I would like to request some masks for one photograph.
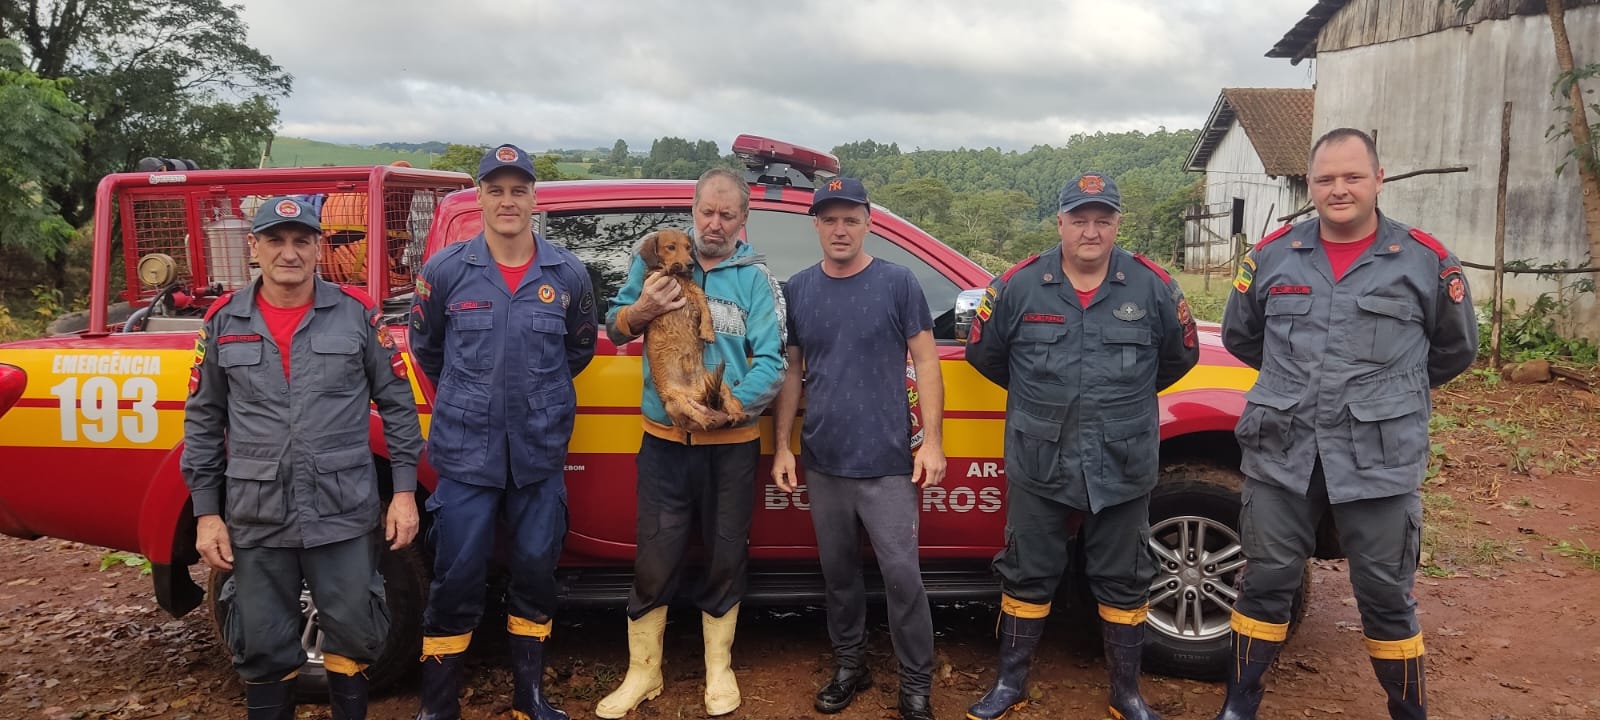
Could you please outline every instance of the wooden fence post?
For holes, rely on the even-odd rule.
[[[1500,151],[1497,186],[1496,222],[1494,243],[1493,300],[1491,320],[1490,359],[1492,368],[1497,370],[1501,367],[1502,334],[1504,310],[1504,296],[1506,213],[1510,151],[1510,132],[1513,104],[1507,100],[1503,107],[1500,141]]]

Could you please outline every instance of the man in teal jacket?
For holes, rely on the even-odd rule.
[[[637,544],[634,581],[628,606],[630,666],[621,687],[598,703],[595,712],[600,718],[621,718],[644,701],[659,696],[663,682],[660,666],[667,605],[676,593],[691,528],[697,517],[708,564],[693,597],[703,613],[706,673],[705,707],[711,717],[731,713],[741,701],[730,663],[738,607],[745,590],[749,532],[760,443],[759,417],[776,396],[786,371],[783,295],[760,255],[738,238],[749,216],[749,185],[731,169],[713,168],[697,182],[693,210],[696,282],[705,288],[717,340],[705,348],[704,361],[708,369],[725,364],[724,378],[749,418],[740,425],[701,432],[674,427],[655,388],[646,359],[641,407],[644,431],[637,460]],[[607,318],[607,333],[618,346],[639,336],[655,317],[685,305],[678,282],[658,274],[647,281],[645,262],[637,256]]]

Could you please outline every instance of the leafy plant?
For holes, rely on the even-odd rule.
[[[1577,310],[1578,295],[1594,293],[1594,281],[1590,278],[1564,285],[1559,291],[1542,293],[1531,305],[1519,313],[1514,299],[1506,299],[1502,321],[1501,348],[1502,357],[1516,362],[1539,358],[1568,360],[1575,363],[1592,365],[1600,361],[1600,346],[1576,333],[1579,321]],[[1492,339],[1489,325],[1491,314],[1486,307],[1480,314],[1480,357],[1489,357]]]
[[[112,567],[119,564],[128,567],[140,569],[140,576],[149,575],[152,571],[152,563],[146,558],[139,554],[120,551],[111,551],[102,555],[100,562],[99,570],[103,572]]]
[[[1591,569],[1600,570],[1600,549],[1592,549],[1583,541],[1569,541],[1563,540],[1553,545],[1555,551],[1563,556],[1576,558],[1582,563]]]

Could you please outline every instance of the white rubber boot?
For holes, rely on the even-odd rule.
[[[737,603],[719,619],[703,612],[704,657],[706,669],[706,686],[704,700],[707,714],[714,717],[731,713],[741,705],[741,698],[736,679],[731,667],[731,651],[735,635],[739,607]]]
[[[656,698],[661,694],[663,686],[661,665],[667,610],[665,606],[655,608],[636,620],[630,620],[628,626],[629,666],[622,684],[597,704],[594,712],[598,717],[610,720],[622,718],[643,702]]]

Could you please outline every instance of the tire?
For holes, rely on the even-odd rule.
[[[1166,469],[1150,501],[1151,545],[1162,567],[1152,590],[1143,662],[1147,670],[1165,675],[1202,680],[1222,680],[1232,656],[1230,629],[1233,602],[1238,596],[1245,561],[1239,539],[1240,477],[1233,471],[1216,468],[1176,467]],[[1290,631],[1291,635],[1303,614],[1307,582],[1302,582],[1291,609]]]
[[[393,685],[416,667],[421,648],[421,623],[430,584],[430,575],[424,555],[414,545],[398,551],[383,550],[379,562],[379,571],[383,576],[391,623],[382,654],[366,669],[372,693],[376,694]],[[296,693],[302,702],[327,702],[327,677],[323,662],[320,631],[315,627],[316,607],[308,591],[302,589],[302,644],[308,658],[297,676]],[[231,663],[231,652],[223,632],[230,604],[219,602],[220,593],[231,572],[212,570],[209,576],[207,587],[207,603],[211,611],[213,629],[225,654]]]

